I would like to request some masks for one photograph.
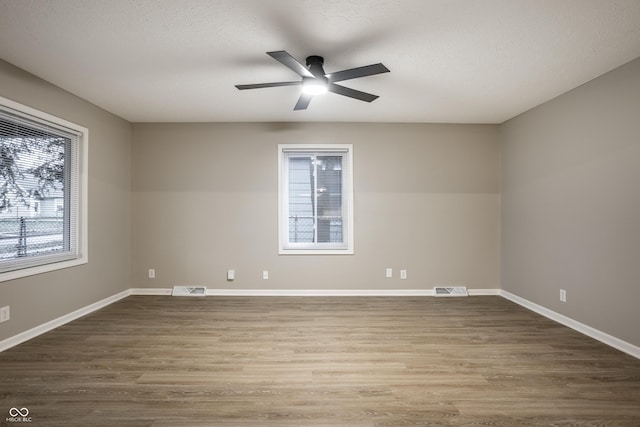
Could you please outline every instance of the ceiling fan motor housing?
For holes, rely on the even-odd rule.
[[[324,76],[325,74],[323,67],[324,62],[324,58],[316,55],[306,57],[306,64],[313,75],[317,77]]]

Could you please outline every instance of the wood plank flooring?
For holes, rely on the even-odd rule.
[[[138,426],[142,427],[195,426],[640,426],[640,361],[498,297],[441,298],[419,297],[230,297],[181,298],[162,296],[132,296],[0,354],[0,425],[25,425],[6,421],[11,407],[28,408],[32,426]]]

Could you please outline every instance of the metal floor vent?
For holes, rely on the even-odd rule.
[[[434,287],[434,296],[441,297],[463,297],[468,296],[468,293],[466,287]]]
[[[197,296],[201,297],[206,295],[206,287],[196,287],[178,286],[174,286],[172,292],[172,296]]]

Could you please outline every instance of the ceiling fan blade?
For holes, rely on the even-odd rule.
[[[267,52],[267,54],[298,74],[303,77],[315,77],[306,67],[285,51],[273,51],[271,52]]]
[[[289,82],[281,82],[269,83],[253,84],[235,85],[236,88],[240,90],[251,89],[274,87],[288,86],[301,85],[301,81],[293,81]]]
[[[331,92],[363,101],[367,102],[371,102],[379,97],[379,96],[349,88],[330,82],[327,89]]]
[[[330,82],[334,82],[347,80],[362,77],[374,75],[389,72],[390,70],[381,63],[366,66],[349,69],[332,73],[326,75]]]
[[[313,95],[303,93],[299,98],[294,108],[294,110],[303,110],[307,109],[308,106],[313,96]]]

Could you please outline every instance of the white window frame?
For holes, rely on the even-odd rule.
[[[354,255],[354,228],[353,153],[353,144],[278,144],[278,221],[279,255],[310,255]],[[289,242],[289,228],[288,165],[284,160],[286,153],[292,152],[322,154],[339,153],[343,155],[342,192],[343,226],[343,243],[311,243]]]
[[[89,132],[87,128],[0,96],[0,107],[4,111],[12,113],[25,119],[59,129],[63,132],[76,135],[76,142],[72,148],[74,159],[71,163],[71,182],[70,197],[77,199],[75,216],[72,214],[70,234],[73,250],[48,256],[36,256],[9,262],[2,266],[6,270],[0,273],[0,282],[6,281],[76,266],[88,263],[88,175],[87,170],[88,162]]]

